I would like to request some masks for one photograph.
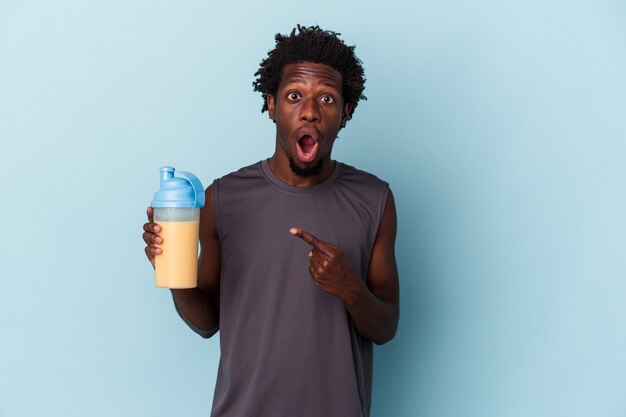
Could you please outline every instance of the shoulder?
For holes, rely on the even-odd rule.
[[[234,207],[249,207],[253,202],[266,201],[269,185],[261,166],[261,161],[239,169],[215,180],[211,187],[215,205],[219,214],[219,207],[226,207],[231,210]]]
[[[338,184],[341,189],[343,194],[351,200],[364,207],[369,207],[368,211],[375,223],[379,223],[382,217],[388,202],[391,193],[389,183],[381,179],[377,176],[368,172],[354,167],[350,165],[341,163],[341,174],[338,179]]]
[[[241,168],[228,174],[221,177],[215,180],[215,182],[223,182],[236,181],[254,178],[261,176],[261,162],[257,162]]]
[[[377,176],[369,172],[341,162],[337,163],[342,165],[341,166],[342,171],[341,174],[342,179],[346,180],[363,182],[369,184],[385,186],[388,186],[388,183]]]
[[[263,176],[261,166],[261,162],[256,162],[256,163],[243,167],[220,178],[214,180],[212,186],[214,193],[219,194],[228,193],[233,191],[238,192],[244,189],[253,189],[261,181],[263,181]]]
[[[373,174],[344,163],[338,162],[341,166],[341,173],[339,179],[339,181],[342,185],[361,190],[371,190],[373,193],[377,191],[382,193],[387,194],[389,190],[389,183],[381,179],[377,176]]]

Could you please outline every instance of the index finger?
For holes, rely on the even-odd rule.
[[[149,206],[146,211],[147,217],[149,222],[153,222],[153,208]]]
[[[316,237],[310,233],[302,229],[295,228],[291,228],[290,231],[291,234],[300,238],[313,247],[319,249],[321,241]]]

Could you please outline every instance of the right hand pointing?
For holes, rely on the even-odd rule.
[[[158,235],[161,230],[160,226],[153,221],[153,208],[148,206],[147,211],[148,222],[143,225],[143,239],[147,245],[145,248],[145,253],[154,268],[155,266],[155,255],[159,254],[163,251],[155,245],[163,243],[163,238]]]

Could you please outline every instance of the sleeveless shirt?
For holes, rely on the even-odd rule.
[[[342,301],[318,288],[308,271],[310,245],[289,233],[291,227],[303,228],[324,241],[340,246],[362,279],[366,280],[372,250],[386,203],[389,185],[375,176],[337,161],[331,175],[322,183],[309,187],[296,187],[285,184],[272,173],[265,160],[214,181],[214,197],[218,235],[222,251],[219,325],[221,354],[211,416],[220,417],[368,417],[370,412],[373,363],[373,344],[358,334]]]

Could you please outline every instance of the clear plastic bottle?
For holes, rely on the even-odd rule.
[[[154,195],[151,205],[154,210],[154,221],[162,228],[158,235],[162,237],[163,242],[157,246],[162,249],[162,253],[155,256],[156,286],[175,289],[192,288],[197,287],[197,275],[199,224],[199,213],[205,202],[204,189],[199,179],[189,172],[177,171],[183,178],[174,176],[175,168],[166,166],[160,168],[161,177],[160,188]]]

